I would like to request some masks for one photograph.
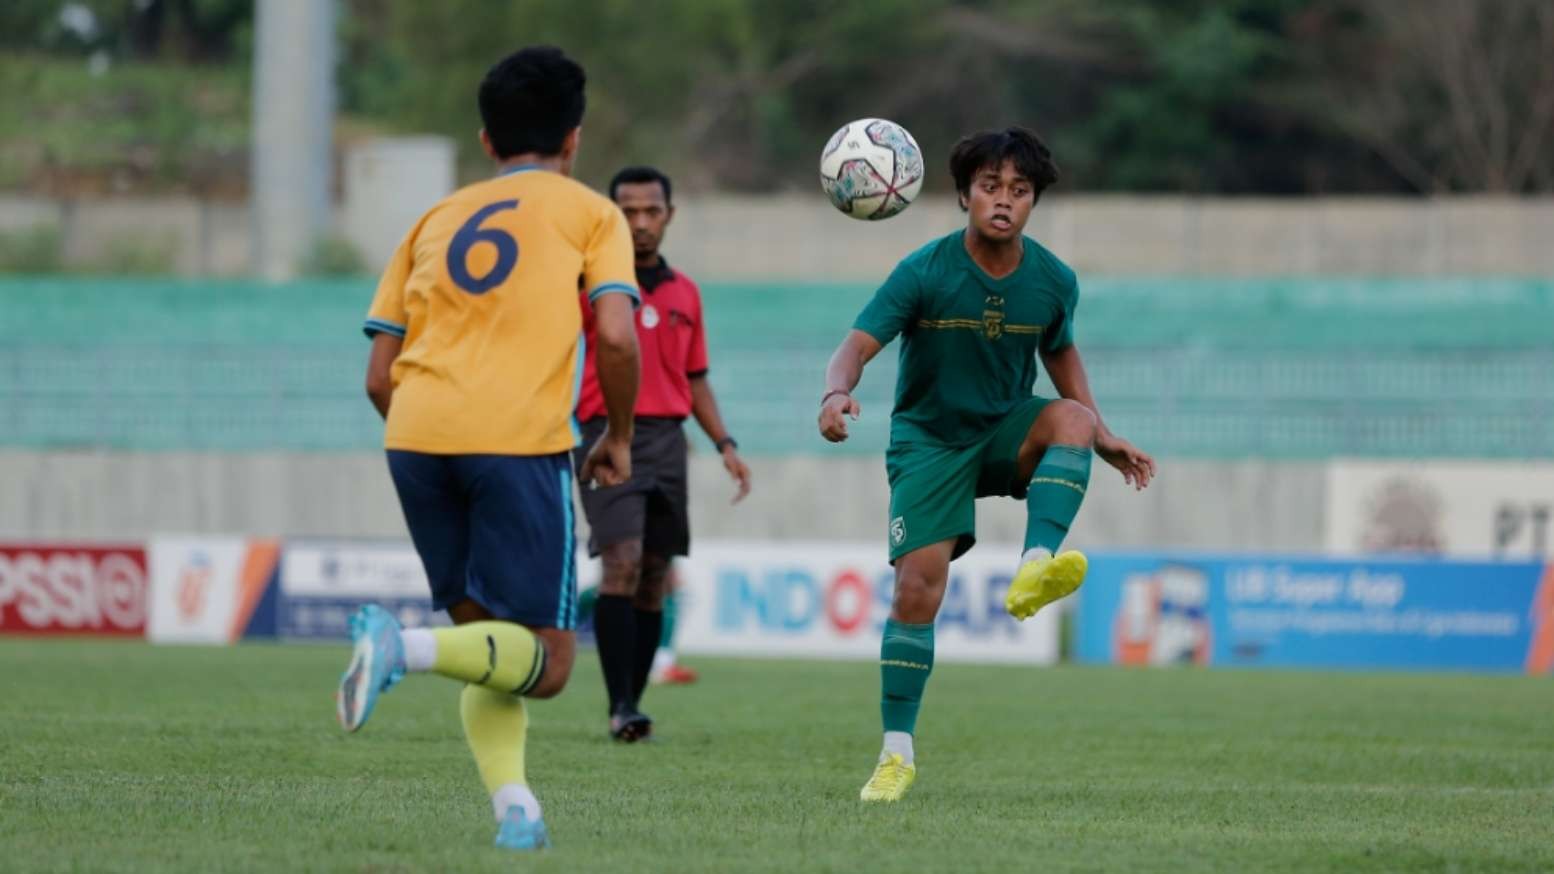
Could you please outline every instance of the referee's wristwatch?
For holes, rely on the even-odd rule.
[[[729,448],[738,449],[738,442],[731,436],[727,436],[715,442],[715,447],[720,454]]]

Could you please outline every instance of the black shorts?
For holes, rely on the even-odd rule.
[[[592,488],[580,483],[579,495],[590,528],[589,555],[597,557],[603,548],[632,539],[642,539],[644,553],[665,558],[689,555],[690,538],[688,512],[687,443],[680,419],[640,417],[635,420],[631,479],[621,486]],[[606,418],[600,417],[581,424],[582,444],[573,452],[574,470],[579,470],[587,452],[606,430]]]

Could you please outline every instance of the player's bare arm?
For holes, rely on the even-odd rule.
[[[847,418],[857,419],[861,413],[861,406],[852,394],[860,380],[865,366],[881,351],[882,345],[866,332],[854,329],[846,337],[832,356],[826,371],[826,389],[819,416],[818,426],[821,434],[826,440],[835,443],[844,442],[848,437]]]
[[[380,415],[386,419],[390,404],[393,388],[391,373],[393,364],[399,355],[403,345],[403,338],[384,332],[375,334],[370,349],[365,385],[367,394],[371,402]]]
[[[700,427],[719,449],[725,469],[736,484],[737,491],[731,503],[736,504],[748,496],[751,486],[751,474],[748,466],[742,459],[722,419],[715,395],[705,373],[689,377],[689,381],[692,397],[692,412]]]
[[[1122,473],[1126,482],[1138,489],[1146,488],[1156,472],[1156,464],[1152,457],[1135,447],[1128,441],[1112,433],[1105,423],[1092,394],[1083,361],[1077,346],[1072,344],[1054,353],[1042,353],[1043,364],[1060,396],[1077,402],[1088,408],[1096,416],[1097,430],[1094,449],[1104,460]]]
[[[580,479],[606,486],[620,485],[630,479],[634,407],[638,390],[639,362],[632,300],[623,294],[605,294],[593,303],[596,321],[597,368],[608,417],[607,430],[590,451],[579,473]]]

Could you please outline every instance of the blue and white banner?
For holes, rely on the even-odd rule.
[[[682,582],[678,624],[678,647],[685,653],[827,658],[877,659],[883,626],[889,613],[895,578],[882,543],[857,544],[826,542],[750,542],[716,541],[698,543],[692,556],[677,566]],[[1059,658],[1059,606],[1052,606],[1021,624],[1007,614],[1002,603],[1019,555],[1019,547],[983,545],[951,565],[950,581],[936,622],[935,657],[940,661],[1054,664]]]
[[[1076,655],[1083,662],[1143,665],[1193,664],[1243,667],[1364,668],[1547,673],[1554,654],[1554,568],[1540,563],[1478,562],[1385,559],[1353,560],[1184,554],[1180,555],[1095,555],[1080,599]]]
[[[347,624],[350,615],[363,603],[374,602],[393,612],[406,627],[448,623],[444,614],[432,612],[429,588],[420,559],[407,541],[288,541],[283,552],[274,609],[275,634],[283,638],[346,640],[349,636]]]

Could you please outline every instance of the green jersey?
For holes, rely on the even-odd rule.
[[[927,244],[901,261],[853,325],[886,345],[900,334],[899,370],[891,427],[891,446],[926,443],[950,447],[968,445],[986,436],[1016,406],[1031,397],[1038,372],[1037,352],[1055,352],[1073,344],[1072,326],[1078,293],[1075,272],[1034,240],[1023,238],[1024,254],[1015,272],[994,280],[973,261],[964,244],[961,230]]]

